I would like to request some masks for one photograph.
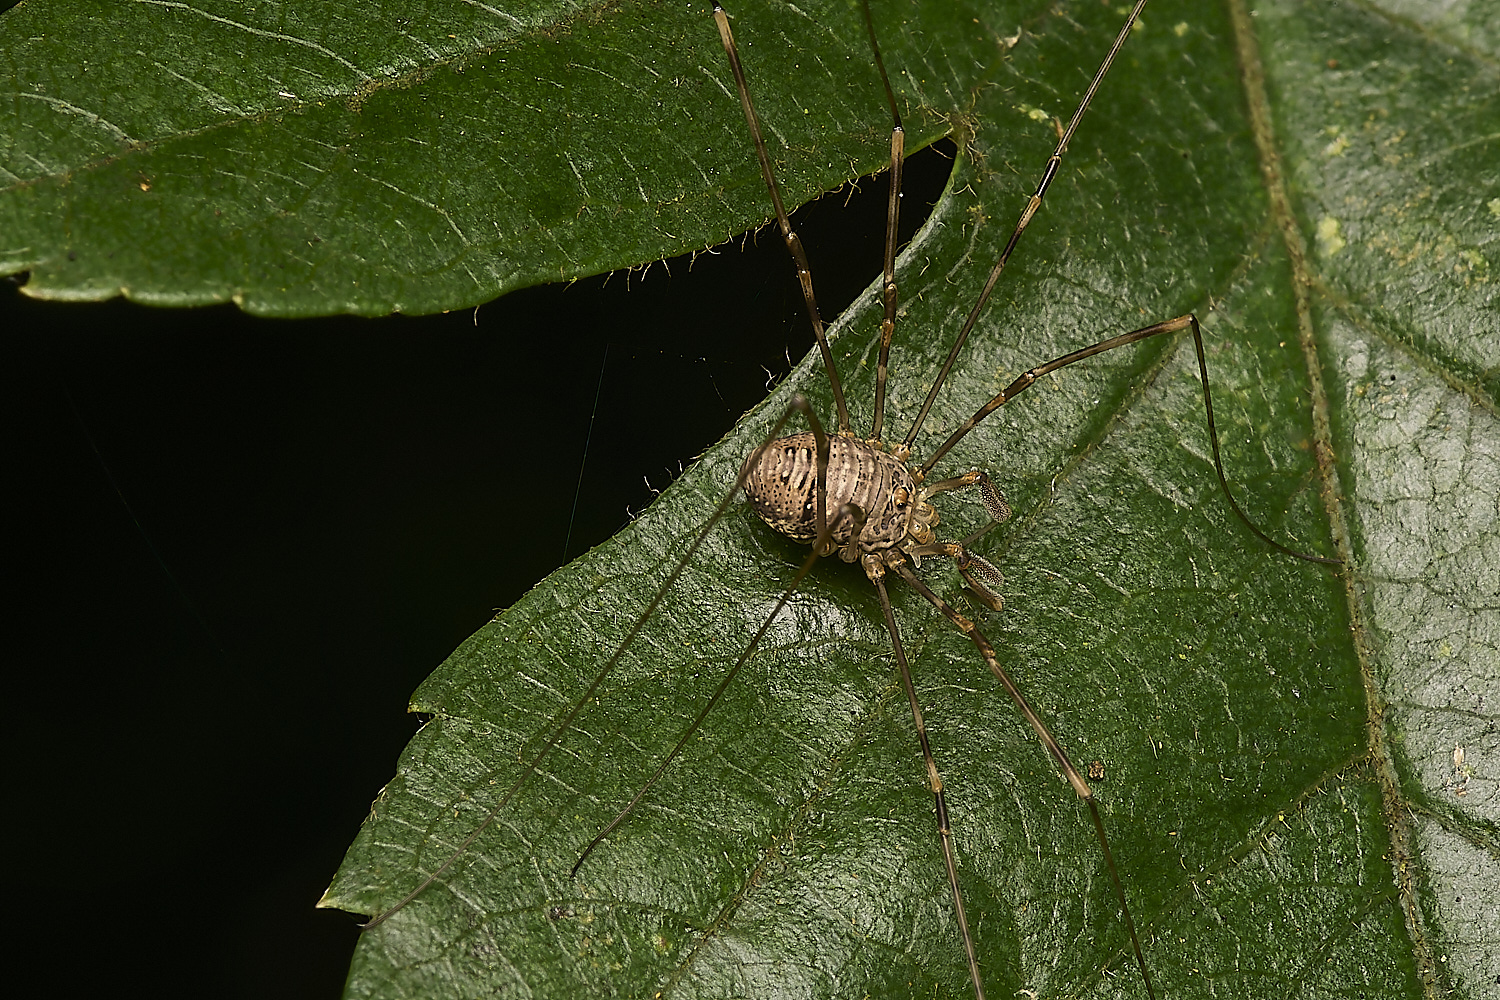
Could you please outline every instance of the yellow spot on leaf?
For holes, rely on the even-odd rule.
[[[1341,236],[1339,219],[1331,216],[1324,216],[1317,224],[1316,236],[1320,255],[1324,257],[1332,257],[1346,247],[1346,242]]]

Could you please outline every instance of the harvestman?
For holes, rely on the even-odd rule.
[[[716,509],[608,661],[485,818],[441,865],[408,895],[364,926],[377,926],[430,886],[467,850],[558,745],[743,488],[757,514],[776,531],[814,548],[751,640],[673,748],[630,801],[581,852],[571,871],[575,874],[598,845],[621,824],[687,745],[814,564],[829,555],[860,566],[876,589],[902,686],[910,707],[934,803],[947,879],[975,997],[986,996],[959,879],[946,799],[885,582],[887,574],[896,574],[969,639],[1025,718],[1090,816],[1144,985],[1153,998],[1154,988],[1092,788],[1005,670],[992,646],[972,621],[943,600],[912,571],[925,558],[952,558],[971,596],[995,612],[1001,609],[999,570],[968,548],[985,529],[957,542],[937,538],[938,512],[928,500],[942,493],[977,485],[993,526],[1011,515],[1005,498],[979,469],[946,479],[928,480],[936,464],[985,418],[1050,373],[1093,356],[1160,335],[1189,332],[1194,341],[1214,467],[1222,491],[1233,512],[1261,541],[1290,556],[1331,565],[1338,561],[1297,552],[1270,539],[1246,517],[1230,492],[1221,462],[1199,322],[1191,313],[1115,336],[1027,370],[970,416],[919,466],[911,457],[912,447],[987,300],[1058,171],[1068,144],[1147,1],[1136,2],[1058,141],[1040,179],[903,441],[892,446],[883,439],[889,352],[897,313],[895,250],[905,133],[878,46],[867,0],[863,0],[866,25],[892,119],[889,204],[882,290],[884,307],[871,430],[867,438],[854,434],[814,293],[808,260],[784,207],[727,17],[716,1],[714,15],[781,234],[792,257],[836,408],[836,429],[827,434],[805,399],[796,396],[763,444],[746,457],[734,488]],[[810,430],[778,438],[793,413],[802,414]]]

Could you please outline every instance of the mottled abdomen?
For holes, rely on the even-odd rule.
[[[856,543],[860,554],[897,547],[906,537],[918,502],[917,487],[911,473],[899,459],[876,444],[846,436],[835,435],[830,438],[826,510],[829,521],[834,521],[843,504],[856,504],[868,517]],[[752,453],[745,466],[745,488],[753,509],[770,527],[798,541],[812,543],[817,537],[817,474],[815,437],[809,431],[771,441],[758,455]],[[832,536],[842,548],[850,541],[852,522],[847,518],[835,521]]]

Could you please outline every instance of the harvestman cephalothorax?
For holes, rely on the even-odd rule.
[[[1225,481],[1215,429],[1203,343],[1195,316],[1184,315],[1120,333],[1025,371],[949,431],[923,458],[913,457],[913,448],[997,281],[1062,165],[1067,147],[1145,4],[1143,0],[1130,12],[1069,122],[1058,122],[1058,142],[1010,238],[903,439],[887,439],[887,359],[898,317],[895,235],[887,236],[884,257],[884,318],[878,353],[870,430],[852,428],[835,361],[816,308],[810,267],[783,210],[767,148],[726,14],[715,5],[714,15],[782,233],[795,261],[837,411],[827,431],[804,399],[795,397],[766,441],[746,458],[734,490],[691,543],[594,680],[523,757],[523,766],[484,820],[421,885],[366,925],[374,927],[407,905],[443,874],[503,812],[521,786],[545,773],[544,764],[602,695],[607,678],[743,488],[757,513],[775,529],[814,549],[673,747],[658,761],[631,801],[581,850],[571,869],[575,877],[592,852],[629,816],[695,735],[820,557],[834,556],[860,566],[875,589],[895,665],[915,729],[938,819],[938,838],[951,904],[955,950],[961,948],[974,996],[985,997],[984,972],[963,884],[961,852],[955,848],[953,823],[915,685],[886,581],[897,576],[973,644],[975,656],[1004,688],[1089,813],[1138,972],[1147,994],[1154,995],[1149,967],[1092,788],[1038,712],[1032,709],[981,629],[916,574],[924,559],[953,561],[977,607],[1000,612],[1000,571],[971,548],[985,528],[955,541],[943,538],[932,497],[973,486],[994,523],[1010,516],[1009,505],[985,472],[968,468],[946,478],[933,478],[943,460],[980,422],[1051,373],[1098,354],[1163,335],[1190,335],[1195,349],[1213,464],[1228,504],[1258,538],[1286,554],[1331,563],[1284,548],[1243,517]],[[885,81],[886,100],[892,117],[890,231],[895,231],[903,134],[895,99]],[[790,421],[804,420],[809,430],[778,438]],[[573,917],[574,909],[551,907],[552,920]],[[866,10],[872,50],[880,63],[875,30]]]

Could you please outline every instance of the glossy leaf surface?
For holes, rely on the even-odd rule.
[[[1005,611],[974,615],[1076,761],[1100,761],[1105,816],[1161,996],[1483,995],[1492,984],[1496,874],[1497,425],[1494,285],[1496,76],[1485,16],[1420,26],[1374,9],[1269,3],[1251,11],[1153,3],[1077,137],[1051,194],[916,445],[921,455],[1020,370],[1109,334],[1192,310],[1204,319],[1225,460],[1248,513],[1277,538],[1353,559],[1343,576],[1272,553],[1249,537],[1216,495],[1190,343],[1144,345],[1066,370],[995,415],[938,469],[987,468],[1018,512],[977,546],[1007,574]],[[829,564],[797,595],[682,759],[579,874],[567,874],[578,852],[639,787],[740,653],[804,555],[737,508],[716,531],[542,770],[443,881],[361,942],[349,995],[969,996],[915,741],[871,588],[857,570]],[[413,697],[432,716],[379,801],[324,902],[364,913],[389,907],[461,842],[609,656],[795,388],[830,412],[821,373],[807,365],[624,533],[561,571],[464,645]],[[956,130],[965,144],[948,194],[902,261],[903,313],[893,360],[895,437],[903,433],[1050,148],[1121,16],[1102,5],[1012,8],[879,5],[876,19],[914,137]],[[914,594],[897,590],[898,615],[950,794],[963,883],[991,996],[1144,996],[1087,819],[971,649]],[[575,72],[610,77],[597,116],[633,126],[601,147],[559,128],[513,141],[556,161],[630,165],[612,200],[621,247],[654,228],[693,245],[762,221],[768,211],[711,21],[703,9],[610,7],[565,17],[544,80]],[[736,29],[779,163],[795,199],[881,163],[885,132],[856,11],[835,6],[734,10]],[[837,354],[860,430],[867,426],[878,310],[868,294],[838,322]],[[945,530],[957,538],[983,523],[972,497],[944,503]],[[923,573],[950,600],[961,601],[952,570],[930,562]],[[557,218],[600,215],[586,198]]]

